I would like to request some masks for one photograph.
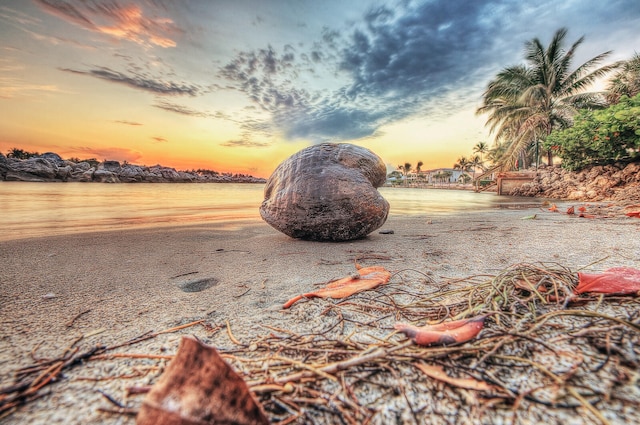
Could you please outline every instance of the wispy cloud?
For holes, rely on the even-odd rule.
[[[167,101],[163,99],[158,99],[153,106],[160,109],[179,114],[184,115],[205,118],[209,118],[213,116],[209,113],[204,111],[199,111],[189,107],[171,102]]]
[[[75,155],[81,158],[95,158],[98,160],[109,160],[126,161],[131,163],[140,160],[143,156],[141,152],[131,149],[113,147],[99,148],[84,146],[71,147],[70,154]]]
[[[158,136],[153,136],[152,139],[153,140],[157,143],[166,143],[169,141],[166,138]]]
[[[11,23],[16,23],[22,25],[35,25],[40,23],[40,20],[25,13],[11,8],[6,6],[0,6],[0,19],[4,20]]]
[[[62,91],[56,85],[48,84],[39,84],[27,81],[17,76],[21,74],[25,67],[9,57],[2,57],[0,60],[0,98],[9,99],[21,97],[33,97],[48,93],[56,93]]]
[[[263,148],[271,146],[271,144],[266,142],[261,142],[250,140],[249,141],[249,137],[243,137],[242,139],[230,140],[226,142],[220,144],[220,146],[235,148],[241,147],[242,148]]]
[[[176,47],[177,39],[184,31],[177,26],[171,19],[164,17],[151,17],[144,11],[140,5],[132,3],[123,4],[116,0],[33,0],[44,11],[92,32],[103,34],[119,40],[126,40],[143,46]]]
[[[99,67],[87,71],[65,68],[61,68],[62,71],[90,76],[111,82],[125,85],[133,88],[164,95],[181,95],[196,96],[201,92],[201,88],[196,85],[183,82],[179,83],[158,78],[151,77],[145,74],[134,72],[127,74],[113,70],[107,67]]]
[[[144,124],[137,122],[125,120],[115,120],[114,123],[122,124],[132,126],[141,126]]]

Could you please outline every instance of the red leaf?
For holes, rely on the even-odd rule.
[[[446,322],[435,325],[427,325],[419,327],[403,323],[396,323],[393,328],[403,333],[415,343],[422,346],[447,345],[466,342],[476,337],[483,328],[486,315],[482,315],[468,319],[464,319],[451,322]]]
[[[608,294],[632,294],[640,292],[640,270],[628,267],[611,268],[600,274],[578,273],[579,283],[574,292],[577,294],[592,292]]]
[[[635,217],[640,218],[640,211],[633,211],[631,212],[627,212],[625,215],[629,217]]]

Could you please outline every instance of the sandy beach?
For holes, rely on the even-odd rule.
[[[427,292],[429,283],[477,275],[493,275],[517,263],[556,264],[570,269],[597,272],[616,266],[640,267],[640,220],[622,216],[588,219],[551,212],[542,207],[445,216],[414,216],[390,217],[383,227],[362,240],[340,243],[319,243],[292,239],[259,222],[190,226],[118,232],[106,232],[0,242],[0,298],[1,302],[0,379],[3,387],[12,383],[15,370],[33,364],[34,360],[59,356],[73,344],[81,352],[97,345],[116,345],[146,334],[204,319],[209,328],[200,325],[161,335],[135,345],[122,347],[119,352],[174,355],[181,335],[194,335],[224,351],[234,346],[224,332],[212,333],[211,328],[229,323],[236,339],[246,342],[269,331],[265,325],[303,332],[323,321],[318,313],[334,300],[306,300],[283,312],[282,304],[291,297],[311,290],[321,283],[353,273],[355,259],[366,265],[382,265],[393,273],[391,283],[421,282]],[[125,387],[152,384],[158,378],[164,359],[88,361],[63,373],[61,380],[44,388],[42,397],[20,407],[0,421],[5,424],[134,424],[134,416],[103,413],[98,408],[111,406],[100,391],[122,400]],[[622,408],[608,416],[611,423],[632,423],[636,418],[621,415],[633,414]],[[598,423],[582,413],[566,423]],[[125,400],[128,407],[138,407],[143,396],[130,396]],[[459,423],[475,423],[462,415]],[[527,423],[521,417],[514,423]],[[428,421],[418,414],[418,421]],[[535,214],[535,219],[523,219]]]

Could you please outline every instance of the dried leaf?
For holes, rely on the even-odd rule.
[[[632,294],[640,292],[640,270],[629,267],[618,267],[611,268],[600,274],[578,273],[579,281],[579,285],[573,290],[577,294],[592,292],[610,294]]]
[[[455,378],[448,376],[442,367],[423,363],[419,363],[415,366],[420,369],[423,373],[433,379],[435,379],[455,387],[472,390],[485,391],[495,391],[497,388],[491,385],[486,382],[477,380],[473,378]]]
[[[144,400],[136,420],[136,425],[193,425],[197,424],[248,425],[265,425],[269,423],[258,401],[254,399],[245,382],[220,356],[214,348],[205,345],[193,338],[183,337],[176,355]]]
[[[323,298],[345,298],[349,296],[363,291],[372,289],[389,281],[391,273],[382,266],[361,267],[357,263],[355,268],[359,271],[357,275],[351,275],[328,283],[324,288],[297,296],[284,303],[283,308],[288,308],[296,302],[304,298],[320,297]]]

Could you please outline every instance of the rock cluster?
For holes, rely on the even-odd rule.
[[[62,159],[58,154],[49,153],[23,160],[6,157],[0,153],[0,180],[11,181],[46,182],[58,181],[69,182],[89,182],[122,183],[145,182],[155,183],[200,182],[234,182],[263,183],[267,180],[250,176],[243,176],[224,174],[204,174],[193,172],[177,171],[173,168],[157,165],[149,167],[130,164],[121,164],[117,161],[105,161],[96,165],[92,165],[88,162],[74,162]]]
[[[281,163],[268,180],[265,189],[265,198],[260,208],[261,217],[274,228],[291,237],[311,240],[328,241],[345,241],[363,237],[383,225],[388,215],[389,205],[376,188],[382,186],[386,179],[386,167],[382,160],[368,149],[349,144],[334,144],[326,143],[307,148],[293,155]]]
[[[537,177],[530,183],[524,184],[520,187],[513,190],[509,195],[520,196],[530,196],[585,201],[600,201],[607,200],[636,202],[640,201],[640,162],[626,164],[617,164],[591,167],[578,172],[571,172],[558,167],[549,167],[539,170]]]

